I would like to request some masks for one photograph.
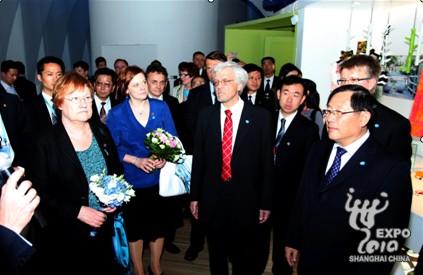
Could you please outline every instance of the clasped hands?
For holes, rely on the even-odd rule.
[[[112,213],[117,210],[115,209],[117,208],[107,207],[100,209],[102,210],[97,210],[93,208],[86,206],[82,206],[80,209],[79,213],[77,218],[81,221],[91,226],[92,227],[97,228],[101,227],[104,223],[106,221],[107,217],[106,213]]]
[[[166,161],[162,159],[141,158],[140,158],[136,157],[134,163],[133,161],[133,165],[147,173],[149,173],[155,170],[156,169],[160,169],[165,165]]]

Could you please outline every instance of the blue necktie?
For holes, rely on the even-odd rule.
[[[285,132],[285,123],[286,121],[283,117],[281,120],[281,125],[276,138],[275,147],[278,147],[280,143]]]
[[[341,163],[341,159],[342,155],[346,153],[347,151],[344,149],[340,147],[337,147],[337,150],[336,155],[331,167],[330,168],[326,174],[323,180],[324,185],[326,186],[330,185],[339,172]]]

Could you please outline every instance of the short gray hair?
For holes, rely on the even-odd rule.
[[[241,91],[238,92],[242,92],[242,91],[246,85],[248,80],[248,74],[240,65],[236,63],[231,61],[227,61],[227,62],[220,63],[215,66],[213,70],[214,75],[219,72],[223,71],[225,69],[230,69],[234,72],[235,76],[235,82],[242,85]]]

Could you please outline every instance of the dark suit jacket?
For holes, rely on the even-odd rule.
[[[318,128],[317,125],[303,116],[298,112],[285,133],[279,145],[275,150],[275,178],[274,197],[275,197],[272,215],[274,221],[283,222],[287,223],[291,212],[303,173],[306,158],[313,144],[319,140]],[[274,129],[272,137],[274,143],[277,132],[277,126],[279,111],[274,114]]]
[[[196,130],[197,122],[200,111],[209,106],[213,105],[209,83],[210,82],[206,82],[205,84],[190,90],[187,101],[185,102],[184,111],[184,119],[186,131],[186,148],[185,148],[188,153],[192,153],[194,144],[194,138]]]
[[[22,267],[29,259],[33,253],[33,248],[14,232],[11,230],[1,225],[0,226],[0,263],[2,274],[6,274],[10,275],[14,274],[18,274]]]
[[[37,97],[24,101],[24,106],[27,113],[29,117],[29,119],[34,135],[35,136],[41,132],[52,127],[53,125],[50,116],[49,111],[46,105],[42,94],[38,94]],[[59,120],[59,113],[58,118]]]
[[[21,102],[16,95],[9,94],[5,92],[0,92],[0,113],[13,149],[15,153],[14,165],[20,165],[24,167],[26,166],[26,159],[27,151],[26,147],[27,139],[30,138],[30,130],[31,130],[27,114],[24,109]]]
[[[271,93],[265,93],[263,89],[259,88],[256,95],[256,99],[254,105],[262,107],[267,110],[273,114],[276,109],[276,99],[273,92]],[[248,99],[248,90],[244,88],[243,94],[242,92],[241,97],[245,102],[249,102]]]
[[[352,255],[359,255],[358,246],[365,236],[364,232],[351,228],[351,220],[356,221],[360,228],[365,228],[364,224],[359,222],[360,214],[354,218],[351,213],[346,211],[347,195],[354,188],[353,201],[359,199],[363,202],[368,199],[372,205],[375,199],[380,199],[379,210],[385,203],[385,199],[380,195],[383,191],[388,195],[389,207],[384,211],[375,215],[375,224],[368,226],[372,233],[371,239],[376,239],[375,229],[379,228],[407,228],[410,211],[412,191],[409,167],[406,162],[401,161],[387,153],[371,136],[357,151],[341,170],[330,186],[323,186],[322,182],[333,143],[325,141],[314,145],[308,157],[295,208],[288,239],[288,246],[299,249],[300,255],[298,274],[348,274],[363,275],[388,274],[393,264],[389,263],[350,263],[348,258]],[[371,220],[371,214],[367,215],[360,218]],[[377,239],[379,241],[388,241],[389,239]],[[398,246],[401,247],[401,239]],[[375,254],[385,254],[376,252]]]
[[[222,190],[223,184],[228,184],[232,185],[233,196],[231,208],[225,210],[232,218],[233,225],[241,228],[258,224],[259,209],[271,210],[272,188],[272,146],[270,137],[271,133],[271,125],[269,114],[264,110],[245,104],[242,113],[233,150],[231,165],[232,171],[232,178],[230,183],[221,183],[222,150],[220,112],[220,103],[207,108],[200,114],[196,133],[191,182],[191,201],[199,201],[199,219],[207,224],[211,222],[219,206],[219,201],[224,200]]]
[[[31,81],[30,81],[23,76],[19,76],[16,80],[14,84],[16,90],[21,100],[27,100],[33,98],[37,96],[37,92],[35,84]]]

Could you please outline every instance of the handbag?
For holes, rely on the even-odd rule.
[[[124,226],[124,220],[121,212],[115,215],[114,222],[114,233],[112,238],[113,246],[115,254],[115,260],[123,269],[128,270],[130,269],[130,262],[129,247]]]
[[[159,195],[163,197],[177,196],[184,194],[189,193],[190,189],[191,172],[192,160],[192,154],[185,157],[184,163],[178,164],[172,163],[167,161],[165,165],[160,171],[159,188]]]

